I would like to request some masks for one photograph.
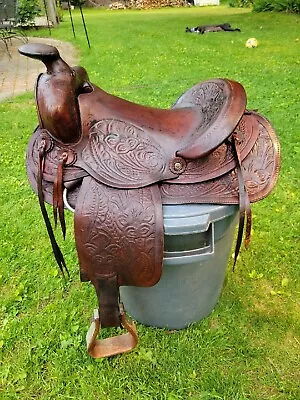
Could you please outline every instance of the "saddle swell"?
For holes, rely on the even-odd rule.
[[[279,144],[272,126],[266,119],[257,113],[246,110],[246,94],[241,84],[227,79],[213,79],[197,84],[180,96],[171,109],[165,110],[139,105],[109,94],[91,83],[83,67],[69,67],[51,46],[21,47],[20,53],[41,60],[47,66],[47,72],[38,78],[36,86],[36,97],[39,125],[28,144],[26,165],[30,183],[38,196],[55,257],[62,271],[67,268],[57,242],[43,201],[53,205],[55,227],[59,221],[65,236],[64,209],[71,206],[74,210],[75,239],[82,281],[91,281],[97,292],[99,307],[87,336],[88,352],[94,357],[104,357],[128,351],[137,344],[136,326],[126,316],[119,300],[119,285],[151,286],[159,281],[162,270],[164,242],[162,204],[207,203],[240,204],[240,221],[235,256],[236,260],[241,245],[245,218],[246,222],[245,244],[250,240],[251,220],[250,203],[260,200],[269,194],[275,185],[279,173],[280,155]],[[123,326],[129,333],[105,341],[96,339],[100,327]]]

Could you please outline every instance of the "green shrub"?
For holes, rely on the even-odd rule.
[[[230,0],[228,4],[232,7],[251,7],[253,5],[254,1],[255,0]]]
[[[85,2],[85,0],[71,0],[71,4],[75,6],[81,6],[79,5],[83,6]]]
[[[257,0],[254,5],[253,8],[254,11],[262,12],[267,11],[273,11],[274,9],[274,0],[273,1],[267,0]]]
[[[289,12],[300,14],[300,0],[229,0],[229,6],[234,7],[248,7],[253,6],[253,10],[258,12],[267,11]]]
[[[17,14],[19,23],[23,26],[30,26],[34,24],[34,18],[38,15],[40,11],[38,1],[36,0],[19,0],[18,3],[18,7]]]
[[[282,12],[282,11],[300,14],[300,0],[256,0],[254,4],[254,11],[277,11]]]

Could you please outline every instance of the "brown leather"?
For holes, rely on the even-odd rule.
[[[76,245],[81,268],[87,275],[96,288],[100,305],[101,326],[118,326],[118,293],[117,288],[122,285],[147,286],[152,286],[159,281],[161,275],[163,256],[163,223],[160,194],[157,185],[131,190],[120,190],[97,183],[94,179],[88,176],[83,179],[77,202],[74,221]],[[112,288],[111,281],[116,278],[116,287]],[[106,292],[106,300],[100,297]],[[115,300],[115,307],[112,306],[113,302],[112,296]]]
[[[175,179],[163,181],[159,186],[164,204],[207,203],[239,204],[238,183],[236,171],[236,161],[233,155],[232,146],[232,140],[227,140],[208,156],[195,160],[186,160],[186,170]],[[254,112],[247,112],[242,118],[236,129],[245,184],[251,203],[258,201],[266,197],[273,189],[279,173],[280,157],[279,142],[271,125],[264,117]],[[57,165],[62,148],[58,143],[54,144],[49,134],[38,129],[32,136],[28,146],[27,159],[27,171],[31,183],[36,192],[36,174],[38,163],[38,150],[43,139],[47,141],[51,152],[47,154],[47,161],[45,165],[43,174],[44,180],[44,192],[45,200],[52,205],[52,187],[56,174]],[[76,181],[79,185],[82,178],[89,175],[87,171],[80,169],[75,162],[64,169],[64,185],[68,188],[76,188]],[[70,190],[70,204],[75,206],[77,191],[74,195]],[[112,169],[109,174],[118,175]],[[124,186],[129,187],[128,182],[124,181]],[[112,158],[110,166],[115,162]],[[97,176],[97,182],[101,177]],[[106,179],[102,181],[106,184]]]
[[[44,63],[47,69],[47,73],[39,75],[35,89],[35,94],[39,118],[39,123],[40,127],[48,130],[55,137],[65,143],[73,143],[78,141],[81,136],[81,126],[80,115],[77,98],[80,91],[84,91],[81,78],[78,74],[73,73],[70,67],[61,59],[58,51],[55,47],[42,44],[27,44],[20,47],[19,52],[23,55],[40,60]]]
[[[218,162],[222,173],[232,158],[232,143],[229,141],[220,146],[211,156],[215,161],[211,161],[211,165],[215,164],[214,178],[209,172],[209,179],[203,181],[202,177],[197,183],[197,171],[199,171],[201,176],[202,172],[210,162],[205,158],[197,164],[193,164],[188,162],[186,172],[188,185],[178,184],[179,179],[184,183],[185,176],[178,179],[171,182],[161,184],[161,193],[164,204],[206,203],[239,204],[238,177],[237,178],[236,160],[227,171],[216,177]],[[248,154],[244,155],[243,147],[244,138],[241,136],[240,125],[236,129],[239,146],[243,177],[249,198],[251,203],[261,200],[270,194],[276,183],[279,174],[280,164],[280,145],[273,129],[269,121],[257,113],[251,112],[251,116],[255,117],[254,121],[258,131],[255,135],[257,139],[252,145]],[[253,128],[248,133],[252,134]],[[208,170],[213,169],[213,167],[208,167]]]
[[[246,96],[243,88],[239,83],[222,79],[215,79],[196,85],[179,98],[171,110],[164,110],[138,105],[112,95],[93,85],[93,92],[85,96],[79,96],[80,111],[83,125],[83,135],[88,134],[92,122],[111,119],[129,123],[130,126],[137,127],[151,137],[151,140],[162,148],[168,158],[175,153],[183,157],[193,159],[206,155],[221,144],[231,133],[242,115],[246,104]],[[214,107],[209,106],[214,101]]]
[[[245,244],[249,244],[252,218],[250,204],[267,196],[274,187],[279,173],[280,155],[279,144],[271,124],[258,113],[246,110],[246,97],[244,89],[239,83],[226,79],[212,79],[195,85],[178,99],[169,111],[135,104],[107,93],[91,83],[83,67],[68,67],[54,47],[42,45],[28,45],[21,48],[19,53],[41,60],[47,66],[47,73],[39,75],[36,86],[36,97],[39,125],[30,140],[27,153],[27,171],[31,185],[37,193],[55,257],[62,271],[66,270],[64,259],[55,239],[44,201],[53,205],[55,226],[58,219],[65,235],[64,209],[68,203],[75,209],[74,223],[76,247],[80,265],[80,276],[83,281],[91,281],[96,290],[99,304],[99,317],[94,318],[87,340],[89,353],[94,357],[102,357],[129,351],[137,344],[136,328],[126,318],[119,300],[119,285],[151,286],[159,281],[162,269],[164,241],[162,204],[215,203],[240,205],[240,220],[235,255],[236,262],[245,230]],[[95,340],[100,327],[122,327],[128,330],[127,334],[102,341]]]

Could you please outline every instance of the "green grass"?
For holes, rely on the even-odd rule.
[[[110,92],[140,103],[168,108],[181,93],[197,82],[213,77],[226,77],[240,81],[246,88],[249,108],[257,108],[272,121],[282,145],[282,168],[278,184],[270,197],[253,206],[254,230],[250,249],[241,253],[235,274],[229,269],[223,293],[217,306],[209,317],[185,330],[169,333],[162,329],[147,328],[138,323],[140,343],[132,353],[110,359],[95,361],[86,354],[84,340],[92,310],[97,303],[92,285],[80,283],[72,231],[72,216],[68,218],[67,240],[62,246],[71,274],[71,282],[65,282],[59,277],[39,210],[37,199],[28,185],[24,166],[26,145],[37,121],[33,95],[29,93],[1,104],[0,159],[1,164],[0,274],[0,399],[108,399],[150,399],[295,400],[299,399],[299,258],[299,185],[300,79],[299,48],[300,44],[299,19],[294,15],[255,14],[247,10],[222,7],[145,11],[85,11],[92,49],[88,49],[78,13],[74,14],[77,38],[73,39],[67,13],[60,27],[52,33],[51,37],[72,42],[80,51],[81,62],[88,70],[92,81]],[[219,33],[200,36],[184,33],[185,26],[227,22],[242,29],[242,33]],[[259,42],[258,49],[246,49],[245,42],[248,37],[256,37]],[[31,33],[37,36],[47,36],[47,30]]]

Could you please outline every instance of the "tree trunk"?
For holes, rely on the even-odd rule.
[[[56,26],[58,23],[57,13],[56,2],[55,0],[45,0],[46,6],[47,8],[47,12],[49,20],[52,22],[53,26]]]

